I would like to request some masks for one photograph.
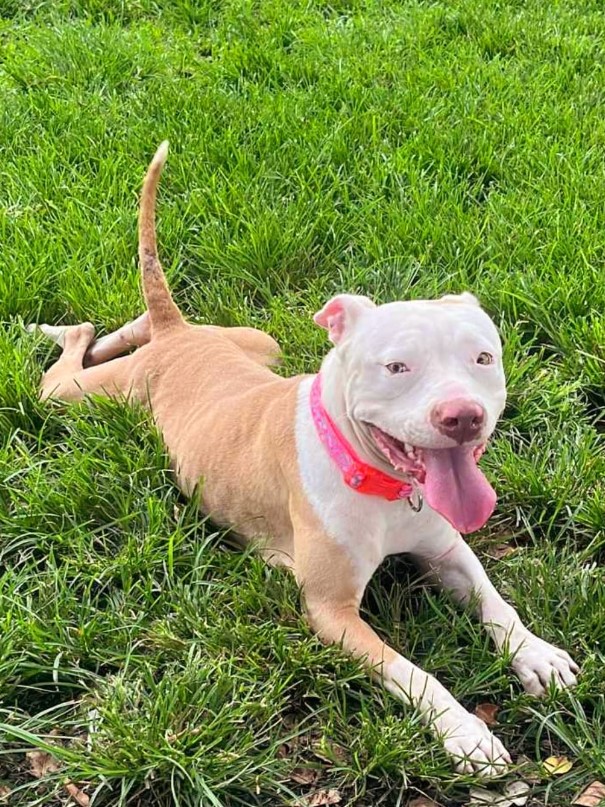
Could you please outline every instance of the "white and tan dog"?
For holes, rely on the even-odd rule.
[[[445,745],[460,771],[496,775],[511,761],[503,745],[436,680],[385,644],[359,616],[360,600],[373,573],[387,554],[410,553],[439,585],[461,603],[477,602],[479,617],[499,648],[513,653],[512,666],[527,691],[540,696],[549,685],[574,686],[577,667],[567,654],[533,635],[490,583],[481,564],[459,534],[482,527],[494,508],[495,494],[476,463],[505,404],[505,385],[498,332],[472,295],[448,296],[436,301],[398,302],[377,306],[365,297],[342,295],[331,300],[315,317],[334,345],[317,376],[281,377],[269,370],[280,349],[271,337],[255,329],[196,326],[186,323],[170,296],[157,255],[154,220],[156,187],[168,151],[165,142],[155,155],[144,182],[139,223],[142,280],[148,311],[142,318],[95,342],[91,323],[67,327],[39,326],[64,348],[61,356],[43,377],[42,396],[75,401],[90,393],[130,398],[148,405],[166,443],[180,488],[189,496],[198,490],[202,509],[220,523],[232,526],[244,539],[256,541],[267,560],[290,567],[301,587],[310,624],[323,641],[339,643],[365,663],[393,694],[417,708]],[[129,355],[115,358],[131,346],[139,348]]]

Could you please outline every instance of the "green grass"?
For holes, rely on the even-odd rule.
[[[539,702],[524,695],[473,620],[427,589],[402,559],[391,559],[372,583],[364,606],[367,619],[392,643],[442,680],[469,709],[483,700],[501,704],[499,733],[513,753],[537,761],[555,752],[574,758],[572,772],[534,785],[534,804],[567,805],[586,783],[605,776],[605,407],[605,16],[600,0],[451,0],[417,1],[295,0],[0,0],[0,558],[0,784],[12,787],[11,805],[64,803],[63,774],[42,785],[30,777],[23,751],[50,743],[65,762],[64,774],[87,788],[96,805],[282,805],[317,789],[338,788],[344,804],[402,806],[421,789],[447,804],[467,803],[470,780],[453,774],[441,749],[412,713],[367,680],[365,673],[336,648],[322,648],[300,617],[299,595],[290,577],[231,547],[174,489],[160,441],[143,413],[100,402],[66,410],[39,404],[35,387],[52,351],[23,333],[22,323],[94,321],[102,332],[142,311],[135,258],[137,197],[146,163],[162,138],[173,146],[161,189],[159,224],[162,253],[179,305],[199,321],[260,325],[281,341],[288,371],[314,371],[328,345],[310,316],[335,290],[364,292],[381,301],[472,289],[499,324],[505,341],[510,401],[485,465],[500,494],[500,506],[485,532],[471,540],[498,586],[539,634],[568,648],[583,667],[578,691]],[[488,557],[490,543],[514,542],[517,552],[497,562]],[[315,785],[295,781],[300,767],[315,770]]]

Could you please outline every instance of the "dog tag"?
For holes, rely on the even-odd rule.
[[[414,486],[413,491],[408,497],[408,503],[410,507],[413,511],[417,513],[422,510],[424,501],[422,495],[418,489],[418,488]]]

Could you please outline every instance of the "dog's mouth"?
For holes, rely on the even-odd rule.
[[[496,501],[495,492],[477,465],[486,445],[463,445],[438,449],[415,446],[399,440],[373,424],[367,424],[372,438],[376,446],[396,471],[410,476],[420,484],[426,502],[450,522],[454,528],[463,533],[473,532],[484,525],[493,511]]]

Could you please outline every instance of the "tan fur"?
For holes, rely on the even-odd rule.
[[[302,377],[280,378],[263,365],[274,361],[278,346],[271,337],[253,329],[186,325],[162,332],[131,355],[84,369],[81,363],[94,333],[89,323],[66,329],[64,353],[43,378],[42,396],[74,401],[92,393],[134,399],[149,406],[166,443],[180,489],[190,497],[199,485],[200,506],[219,523],[233,526],[243,537],[260,539],[260,549],[269,562],[292,567],[303,592],[310,624],[325,642],[343,642],[344,647],[374,668],[395,655],[358,615],[361,592],[355,587],[348,557],[326,534],[300,491],[293,427],[298,389]]]
[[[166,160],[169,145],[165,140],[158,149],[147,171],[141,195],[139,219],[139,256],[144,294],[151,321],[152,333],[158,333],[164,330],[185,325],[181,313],[172,299],[158,258],[155,228],[155,207],[159,178]]]
[[[312,447],[317,434],[306,431],[297,441],[296,425],[311,415],[304,405],[304,376],[282,378],[268,369],[278,361],[279,347],[269,335],[251,328],[227,328],[186,323],[171,297],[157,255],[154,210],[158,182],[168,146],[162,143],[149,168],[143,185],[139,223],[141,275],[148,312],[97,342],[90,322],[70,327],[41,326],[42,332],[64,347],[62,355],[43,377],[41,397],[76,401],[88,394],[101,394],[141,403],[149,408],[165,442],[179,486],[186,495],[199,497],[199,505],[219,523],[230,526],[245,540],[254,540],[268,562],[291,567],[300,585],[309,622],[324,642],[339,643],[380,677],[391,692],[418,707],[426,722],[431,722],[461,771],[499,773],[509,758],[503,746],[436,681],[385,644],[358,614],[366,581],[386,553],[408,550],[428,559],[461,602],[480,592],[480,613],[499,644],[514,637],[520,675],[529,691],[539,692],[538,670],[545,681],[553,671],[564,685],[574,684],[574,665],[570,658],[530,634],[512,609],[497,594],[471,550],[443,519],[427,514],[416,523],[417,539],[379,547],[370,537],[342,536],[342,523],[359,505],[348,501],[336,525],[329,526],[310,493],[309,478],[317,479],[318,458]],[[340,297],[318,314],[318,321],[338,335]],[[369,533],[383,517],[381,510],[360,526]],[[470,295],[443,297],[443,304],[475,301]],[[423,529],[432,531],[425,547],[422,543]],[[310,445],[306,466],[301,458]],[[136,351],[125,357],[120,354],[134,347]],[[334,501],[343,502],[341,491]]]
[[[353,583],[355,575],[349,558],[337,544],[326,536],[316,516],[298,488],[290,500],[290,510],[295,538],[295,574],[303,592],[307,617],[312,628],[325,643],[342,643],[343,648],[368,665],[375,674],[381,675],[385,672],[382,666],[396,660],[397,654],[358,616],[362,591]]]
[[[64,353],[44,376],[41,396],[73,401],[92,393],[135,400],[149,407],[166,444],[179,486],[187,496],[198,495],[201,507],[220,523],[232,526],[243,538],[260,540],[260,549],[270,562],[294,568],[312,609],[311,618],[329,641],[339,638],[324,626],[332,604],[357,609],[360,595],[343,584],[341,591],[325,573],[342,563],[343,573],[336,579],[351,580],[347,559],[323,532],[316,518],[300,496],[294,429],[298,388],[303,376],[282,379],[267,368],[278,360],[279,346],[269,335],[248,327],[225,328],[186,323],[170,297],[157,256],[154,216],[156,189],[166,151],[162,146],[151,163],[143,186],[139,227],[142,284],[150,312],[96,343],[90,322],[64,329]],[[139,348],[128,357],[114,358],[132,346]]]

